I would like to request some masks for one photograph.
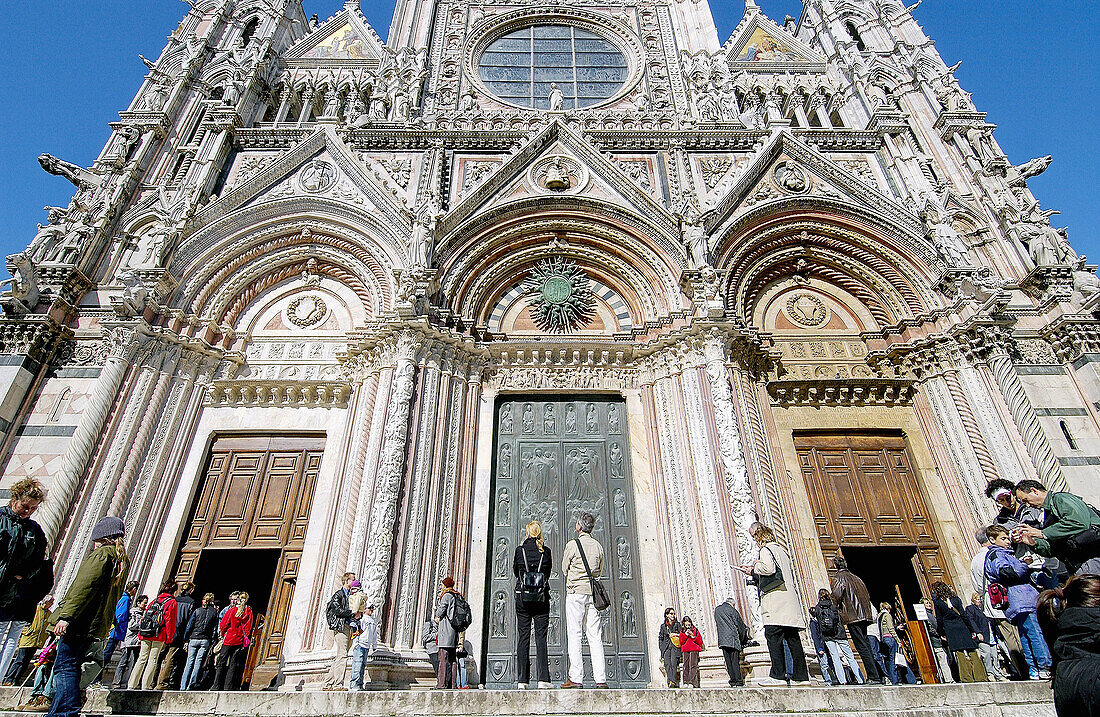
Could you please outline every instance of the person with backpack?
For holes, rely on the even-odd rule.
[[[437,689],[453,689],[457,679],[456,656],[460,633],[469,626],[470,611],[468,604],[462,596],[454,587],[454,579],[448,575],[443,581],[443,588],[438,606],[434,615],[435,621],[438,626],[437,641],[438,658],[439,662],[437,672]]]
[[[140,595],[134,600],[131,608],[127,626],[127,633],[122,645],[122,653],[115,669],[114,689],[126,689],[131,668],[136,662],[140,649],[140,637],[137,632],[138,626],[145,609],[148,605],[149,599],[147,595]]]
[[[793,574],[790,557],[778,543],[772,530],[758,522],[749,526],[749,532],[760,550],[753,565],[740,568],[759,592],[764,631],[770,658],[770,671],[768,677],[759,682],[764,686],[787,685],[787,650],[791,657],[791,681],[795,683],[809,683],[809,675],[799,631],[808,627],[798,598],[789,581]]]
[[[114,608],[124,589],[129,566],[123,543],[124,523],[119,517],[107,516],[96,523],[90,535],[95,549],[81,564],[63,599],[50,618],[58,642],[52,678],[55,687],[49,713],[53,717],[78,717],[81,701],[82,677],[92,681],[101,670],[81,670],[87,660],[102,666],[102,641],[113,619]]]
[[[186,627],[195,607],[194,599],[191,595],[194,585],[188,581],[182,581],[179,585],[175,598],[176,602],[176,625],[175,636],[172,642],[168,644],[163,654],[157,682],[154,689],[161,690],[169,689],[178,684],[186,657],[187,642],[186,637]]]
[[[361,618],[361,613],[352,612],[350,608],[351,586],[356,580],[355,573],[347,572],[342,576],[341,587],[331,597],[326,606],[326,617],[329,628],[334,634],[336,653],[324,684],[324,690],[344,690],[348,666],[348,656],[355,629],[353,623]]]
[[[596,689],[608,689],[605,657],[600,610],[609,607],[607,603],[597,606],[593,597],[604,588],[598,583],[604,564],[604,549],[591,535],[596,523],[596,517],[587,511],[579,514],[575,527],[578,536],[564,547],[561,568],[565,578],[566,590],[565,606],[569,663],[568,678],[561,686],[567,689],[582,687],[583,679],[582,624],[588,640]],[[601,601],[607,596],[604,591],[601,596]]]
[[[1014,487],[1017,500],[1033,508],[1041,509],[1043,513],[1042,529],[1024,525],[1019,526],[1012,531],[1011,540],[1033,546],[1039,555],[1058,558],[1075,574],[1100,574],[1100,512],[1077,496],[1067,492],[1049,492],[1039,480],[1022,480]]]
[[[1015,494],[1015,483],[1002,478],[994,478],[987,483],[985,493],[999,508],[991,523],[1000,526],[1011,532],[1018,527],[1029,526],[1038,529],[1042,529],[1043,511],[1018,500]],[[1059,573],[1065,572],[1065,568],[1057,558],[1042,556],[1026,543],[1018,542],[1013,545],[1016,557],[1029,566],[1032,572],[1030,578],[1040,590],[1057,585]]]
[[[1028,579],[1029,568],[1015,556],[1009,532],[1000,525],[993,525],[986,529],[991,546],[986,557],[986,578],[989,585],[994,586],[988,591],[1004,601],[992,606],[1003,609],[1005,616],[1019,630],[1022,647],[1029,669],[1029,679],[1048,679],[1051,657],[1036,616],[1039,592]]]
[[[971,563],[971,583],[974,590],[980,597],[982,610],[993,628],[993,643],[997,652],[1003,655],[1010,674],[1021,679],[1028,679],[1029,670],[1023,654],[1021,642],[1017,629],[1007,618],[1002,610],[997,610],[992,606],[989,593],[989,581],[986,575],[986,559],[991,546],[985,527],[976,530],[975,539],[980,547],[973,557]],[[1020,557],[1019,545],[1015,556]],[[1000,526],[1004,523],[994,522]]]
[[[551,550],[544,545],[542,527],[540,521],[530,521],[525,528],[526,540],[516,548],[513,563],[513,573],[517,580],[515,590],[515,606],[517,625],[517,683],[519,689],[526,689],[531,677],[529,649],[533,623],[536,652],[537,688],[544,689],[551,687],[547,641],[550,607],[549,583],[553,565]]]
[[[138,586],[138,581],[129,581],[114,610],[114,620],[110,632],[107,637],[103,655],[104,670],[108,666],[115,649],[125,640],[133,597],[137,594]]]
[[[157,673],[158,661],[165,647],[174,640],[177,626],[176,619],[176,601],[175,596],[179,585],[173,580],[169,579],[162,585],[157,598],[150,602],[139,621],[137,631],[139,638],[140,650],[128,683],[128,689],[133,690],[140,689],[149,690],[153,688]]]
[[[851,671],[857,684],[864,684],[864,678],[856,661],[838,610],[827,588],[821,588],[818,594],[819,602],[809,610],[810,615],[816,620],[828,653],[835,682],[839,685],[849,684],[845,667]]]
[[[217,654],[214,685],[212,689],[216,691],[240,690],[246,655],[251,643],[254,615],[247,603],[249,598],[248,592],[240,591],[235,605],[230,605],[221,618],[219,628],[222,636]]]

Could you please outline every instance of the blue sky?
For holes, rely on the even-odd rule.
[[[43,205],[65,205],[74,190],[67,181],[44,173],[35,157],[43,151],[86,166],[93,161],[109,135],[108,123],[130,102],[147,70],[136,55],[155,58],[188,7],[174,0],[112,0],[108,2],[61,0],[30,2],[5,1],[0,17],[0,130],[6,139],[0,148],[0,256],[20,250],[34,237],[35,223],[44,221]],[[1054,224],[1070,226],[1070,238],[1077,249],[1100,261],[1100,209],[1095,195],[1100,154],[1097,145],[1097,120],[1100,115],[1100,63],[1097,58],[1100,17],[1091,3],[1064,0],[975,2],[971,0],[926,0],[914,13],[949,64],[964,60],[957,77],[998,128],[996,137],[1014,163],[1053,153],[1054,165],[1030,184],[1044,207],[1061,211]],[[742,1],[711,0],[721,39],[726,40],[743,13]],[[363,11],[382,37],[388,30],[394,0],[363,0]],[[799,15],[802,3],[796,0],[758,0],[765,13],[780,22],[785,14]],[[342,0],[305,0],[306,12],[325,18],[342,8]]]

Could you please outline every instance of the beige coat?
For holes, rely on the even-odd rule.
[[[752,568],[753,575],[775,575],[777,563],[784,579],[784,588],[774,590],[763,596],[761,600],[762,621],[764,625],[787,626],[806,630],[807,624],[795,588],[790,560],[784,549],[776,543],[768,543],[760,549],[758,557]]]
[[[566,580],[566,594],[580,594],[591,595],[591,585],[575,541],[571,539],[567,542],[563,551],[562,570]],[[578,534],[593,577],[598,579],[602,574],[604,555],[603,547],[589,534]]]

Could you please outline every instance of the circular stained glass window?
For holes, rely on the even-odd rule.
[[[626,58],[617,46],[602,36],[584,29],[562,25],[538,25],[510,32],[489,44],[482,53],[478,61],[480,78],[488,90],[507,103],[533,109],[551,109],[551,93],[561,92],[562,109],[585,108],[604,102],[618,94],[627,80],[629,71]]]

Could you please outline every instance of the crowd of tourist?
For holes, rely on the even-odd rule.
[[[1100,513],[1074,494],[1048,491],[1040,482],[993,480],[985,492],[1000,508],[993,523],[975,534],[979,545],[971,564],[971,593],[966,601],[945,581],[934,582],[923,600],[920,633],[886,601],[874,608],[868,588],[839,555],[833,558],[831,586],[819,589],[816,602],[805,612],[794,587],[791,558],[769,527],[756,523],[748,530],[759,547],[751,562],[740,568],[757,592],[771,670],[759,685],[807,684],[811,680],[801,634],[808,630],[823,680],[830,685],[917,683],[934,671],[936,681],[1052,680],[1059,715],[1092,715],[1100,697]],[[246,592],[233,592],[224,608],[208,592],[196,606],[191,582],[166,581],[155,596],[138,595],[138,582],[126,580],[129,568],[122,519],[106,516],[93,527],[90,550],[56,606],[52,594],[55,567],[47,557],[45,536],[31,516],[46,497],[41,485],[29,478],[12,486],[10,502],[0,509],[0,670],[5,685],[34,683],[33,695],[19,709],[73,717],[80,711],[82,689],[100,678],[116,653],[114,688],[239,690],[256,621]],[[565,584],[564,608],[568,661],[567,690],[584,686],[583,640],[587,642],[595,688],[608,688],[600,613],[612,604],[602,583],[605,549],[592,535],[597,518],[581,512],[559,563]],[[547,643],[551,606],[550,580],[555,564],[539,522],[532,521],[514,555],[517,679],[519,688],[552,688]],[[337,648],[325,688],[364,690],[371,658],[379,646],[375,612],[354,573],[347,573],[324,611]],[[441,689],[470,687],[473,649],[462,635],[472,622],[472,608],[451,577],[445,578],[423,638]],[[700,654],[707,649],[703,625],[669,607],[657,632],[662,669],[667,687],[700,686]],[[743,685],[742,654],[754,641],[732,595],[714,609],[713,624],[731,688]],[[926,639],[934,664],[914,665],[914,641]],[[531,674],[530,641],[534,637],[536,663]]]

